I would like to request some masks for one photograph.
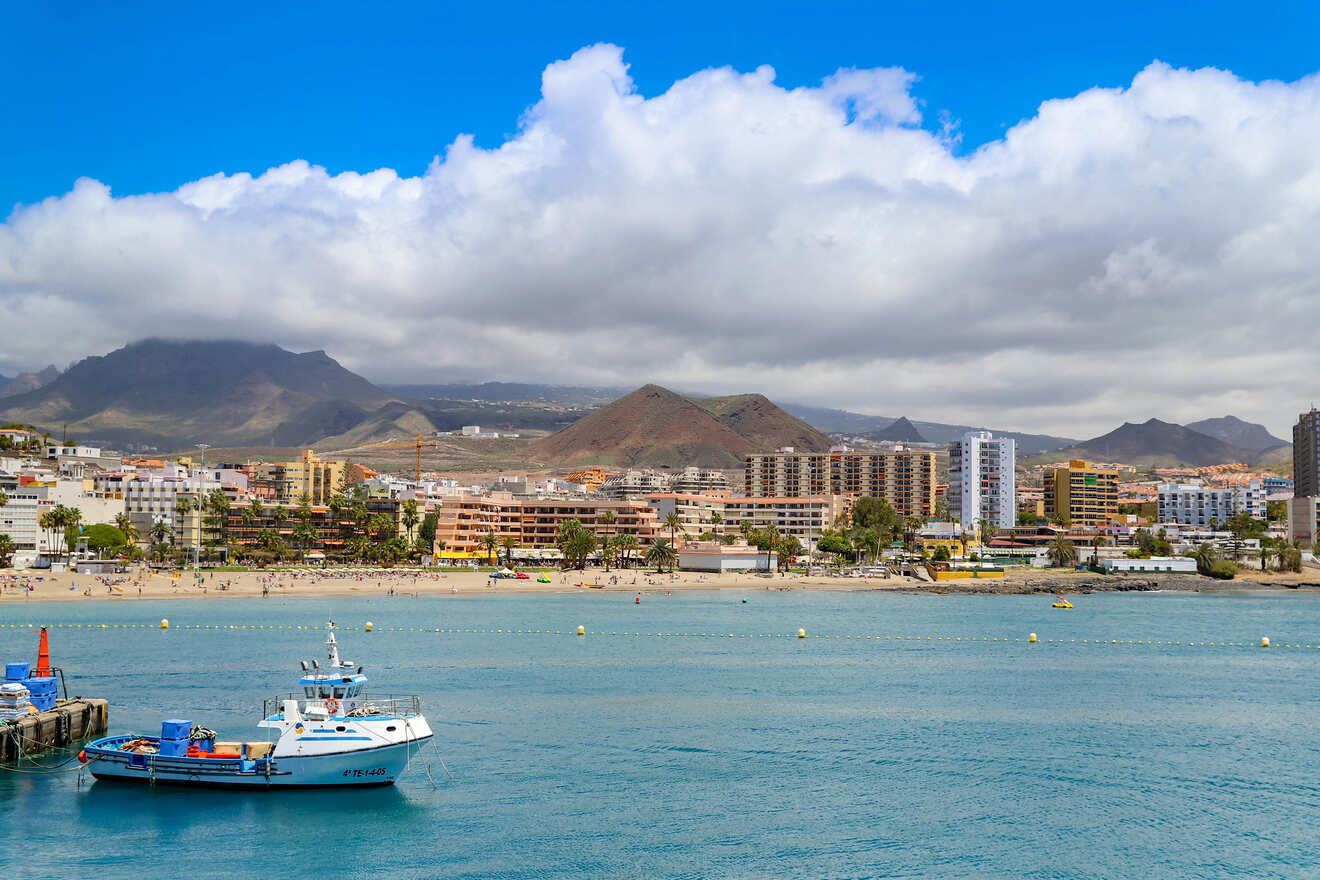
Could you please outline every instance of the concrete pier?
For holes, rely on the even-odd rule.
[[[108,701],[103,699],[77,698],[59,701],[53,710],[28,715],[12,721],[0,722],[0,762],[14,762],[23,757],[35,756],[49,749],[69,745],[88,738],[104,734],[108,725]]]

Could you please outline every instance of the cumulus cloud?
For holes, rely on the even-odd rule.
[[[390,169],[334,175],[301,159],[258,175],[209,176],[172,192],[117,198],[99,182],[81,179],[68,194],[15,210],[0,230],[0,368],[60,363],[150,334],[253,338],[301,350],[320,347],[377,381],[428,381],[454,376],[607,384],[658,381],[696,390],[758,390],[785,399],[924,418],[1083,435],[1153,415],[1182,421],[1232,412],[1282,429],[1312,396],[1320,315],[1320,79],[1253,83],[1219,70],[1179,70],[1155,62],[1127,86],[1053,99],[998,140],[967,155],[954,154],[956,123],[923,120],[912,73],[898,69],[839,70],[813,88],[781,88],[771,68],[701,70],[652,98],[637,93],[619,47],[598,44],[550,65],[515,137],[489,151],[459,135],[419,178],[401,178]]]

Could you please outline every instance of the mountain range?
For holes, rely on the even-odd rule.
[[[1204,466],[1233,462],[1260,465],[1276,462],[1290,455],[1290,447],[1279,443],[1263,448],[1245,448],[1193,429],[1152,418],[1141,424],[1126,423],[1111,432],[1050,454],[1052,458],[1078,458],[1134,464],[1140,466],[1172,466],[1181,465]],[[1228,417],[1232,422],[1260,431],[1240,432],[1251,438],[1266,430],[1262,427]],[[1224,420],[1212,420],[1220,424]]]
[[[515,441],[516,449],[530,461],[671,467],[689,464],[737,468],[746,453],[789,445],[805,450],[827,450],[831,433],[888,441],[945,443],[976,427],[876,416],[791,404],[779,406],[759,394],[712,396],[681,394],[655,385],[617,394],[616,389],[510,383],[378,386],[343,367],[321,350],[297,354],[276,346],[243,342],[146,339],[102,356],[86,358],[62,373],[52,367],[0,381],[0,423],[32,424],[59,436],[65,425],[73,438],[128,448],[186,449],[199,442],[215,446],[310,445],[339,450],[477,424],[504,432],[554,432],[533,441]],[[1020,456],[1079,457],[1139,464],[1275,463],[1287,459],[1289,446],[1259,425],[1226,416],[1182,426],[1154,419],[1087,440],[989,429],[1017,440]]]

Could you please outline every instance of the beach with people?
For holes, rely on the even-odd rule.
[[[1002,577],[982,577],[936,582],[900,575],[883,576],[790,572],[772,574],[737,572],[716,573],[590,568],[583,570],[527,569],[524,577],[492,577],[492,571],[453,567],[431,568],[297,568],[243,571],[178,569],[158,571],[136,566],[115,574],[85,574],[31,570],[0,570],[0,599],[7,601],[70,601],[180,598],[374,596],[403,598],[422,595],[531,594],[602,591],[642,593],[695,590],[785,590],[921,592],[935,594],[1022,594],[1064,592],[1119,592],[1144,591],[1227,592],[1291,589],[1320,589],[1320,580],[1312,573],[1253,572],[1228,583],[1190,574],[1104,575],[1086,571],[1025,569],[1006,571]]]

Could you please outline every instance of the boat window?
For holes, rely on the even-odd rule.
[[[327,698],[331,697],[331,690],[329,687],[322,685],[320,688],[320,698]]]
[[[305,686],[304,689],[306,697],[310,699],[316,697],[316,690],[314,686]]]
[[[338,699],[342,699],[344,696],[344,688],[340,687],[334,687],[333,692],[334,698]]]
[[[349,688],[349,697],[354,698],[358,696],[360,692],[361,688],[359,685],[355,685]]]

